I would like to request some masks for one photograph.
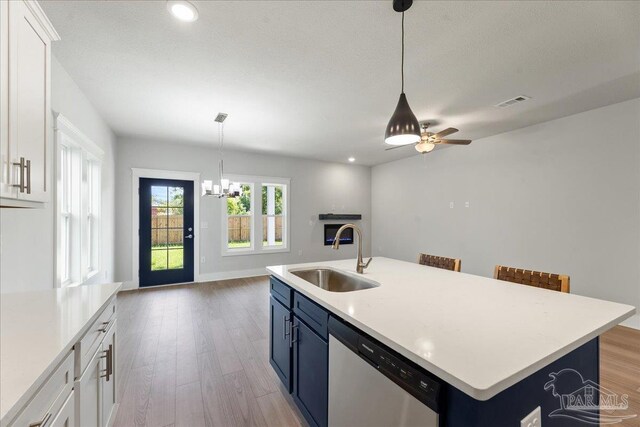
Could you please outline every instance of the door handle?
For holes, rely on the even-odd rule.
[[[183,237],[186,239],[191,239],[193,238],[193,234],[190,234]]]

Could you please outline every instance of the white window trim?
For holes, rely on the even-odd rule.
[[[86,173],[84,169],[86,160],[96,163],[102,172],[104,151],[61,114],[54,112],[55,149],[55,159],[54,164],[56,180],[54,202],[55,219],[54,258],[55,287],[79,286],[102,271],[101,257],[102,237],[101,229],[98,229],[97,242],[98,253],[97,258],[97,264],[92,271],[88,271],[88,266],[91,262],[82,252],[84,238],[87,233],[86,222],[83,218],[86,214],[86,207],[82,202],[82,197],[75,211],[80,213],[79,231],[77,235],[71,234],[69,241],[74,240],[77,254],[71,253],[70,257],[74,256],[78,259],[69,261],[69,269],[78,271],[74,276],[70,270],[68,280],[63,282],[61,276],[63,267],[61,265],[64,259],[60,255],[62,248],[61,224],[62,214],[62,192],[59,188],[61,177],[60,155],[63,145],[72,150],[79,150],[81,154],[81,163],[75,166],[80,168],[81,177]],[[78,186],[73,190],[82,192],[83,179],[78,182],[71,181],[71,187]],[[101,177],[98,177],[98,184],[101,184]],[[70,217],[74,217],[72,212]]]
[[[243,175],[231,174],[225,174],[225,178],[232,182],[252,185],[251,198],[252,223],[251,232],[251,248],[240,248],[232,249],[228,248],[228,227],[227,204],[225,199],[221,205],[221,228],[222,232],[221,247],[221,256],[225,257],[232,256],[238,256],[257,255],[275,253],[286,253],[290,252],[290,192],[291,194],[290,178]],[[283,235],[283,245],[276,247],[262,246],[262,239],[257,243],[255,239],[256,231],[259,230],[261,235],[262,231],[262,206],[261,187],[266,184],[285,185],[285,190],[283,196],[284,207],[283,222],[284,226]]]

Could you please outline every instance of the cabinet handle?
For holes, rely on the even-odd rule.
[[[26,190],[27,194],[31,194],[31,162],[30,160],[26,160],[26,177],[27,175],[26,182]]]
[[[108,349],[104,351],[107,353],[103,356],[100,357],[102,358],[106,358],[106,364],[107,364],[104,375],[101,375],[101,378],[105,378],[107,382],[110,380],[110,377],[113,373],[113,356],[112,345],[110,344]]]
[[[44,427],[47,422],[48,422],[52,415],[51,413],[47,413],[40,421],[33,423],[29,424],[29,427]]]
[[[20,193],[24,193],[25,189],[24,168],[25,170],[25,159],[24,157],[20,157],[20,161],[18,162],[13,162],[12,164],[19,167],[19,184],[13,184],[12,187],[16,187],[19,188]]]
[[[283,318],[283,339],[284,341],[289,334],[290,336],[289,327],[289,320],[285,315]]]
[[[294,343],[298,342],[298,325],[293,324],[291,331],[290,346],[291,347],[292,347]],[[295,339],[294,337],[295,335]]]
[[[108,350],[109,357],[107,360],[107,368],[108,372],[106,380],[109,381],[109,377],[114,374],[113,373],[113,348],[112,344],[110,344]]]
[[[99,332],[106,333],[106,332],[109,328],[111,321],[106,321],[108,322],[102,322],[102,327],[98,329]]]

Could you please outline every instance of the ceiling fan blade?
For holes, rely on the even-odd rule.
[[[399,148],[408,147],[413,147],[416,145],[412,143],[412,144],[399,145],[390,147],[385,149],[385,151],[387,151]]]
[[[436,143],[441,144],[461,145],[468,145],[473,141],[471,140],[470,140],[450,139],[443,139],[436,141]]]
[[[453,133],[458,132],[458,129],[454,128],[448,128],[435,134],[436,138],[440,139],[441,138],[445,136],[449,135]]]

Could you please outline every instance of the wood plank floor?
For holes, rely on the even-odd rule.
[[[619,395],[625,394],[629,395],[629,409],[623,414],[637,414],[635,418],[629,419],[614,425],[622,427],[640,427],[640,331],[622,326],[617,326],[601,336],[600,345],[600,385]],[[613,415],[619,415],[612,411],[604,412]]]
[[[269,291],[268,278],[261,277],[123,292],[118,295],[118,389],[120,404],[114,426],[192,427],[225,426],[296,426],[307,425],[268,363]],[[629,396],[629,413],[640,414],[640,331],[622,327],[617,327],[601,337],[601,384],[611,391]],[[640,427],[640,417],[615,425],[627,427]]]
[[[263,277],[122,292],[118,296],[118,389],[120,404],[114,426],[192,427],[209,426],[297,426],[306,425],[287,392],[283,388],[268,362],[269,294],[268,280]]]

